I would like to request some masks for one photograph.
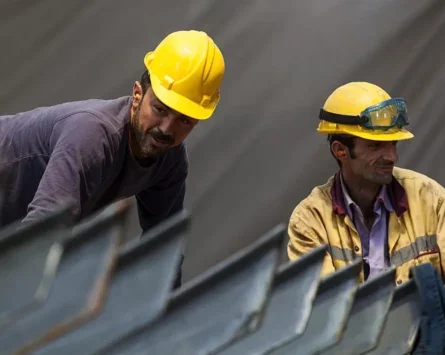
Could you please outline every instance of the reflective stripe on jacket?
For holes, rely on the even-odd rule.
[[[428,262],[432,263],[444,280],[445,260],[445,227],[444,223],[445,209],[444,201],[445,197],[445,188],[432,179],[422,174],[409,170],[395,167],[393,173],[394,179],[388,186],[388,193],[395,211],[389,214],[388,231],[388,251],[391,265],[396,267],[396,280],[398,285],[409,278],[409,270],[413,266]],[[291,215],[288,228],[289,240],[287,251],[289,257],[292,261],[320,244],[328,244],[328,252],[326,256],[322,271],[323,277],[352,262],[356,258],[361,258],[362,249],[359,235],[353,223],[346,213],[338,173],[327,180],[326,184],[314,188],[308,197],[298,204]],[[359,282],[364,282],[364,273],[362,269]]]

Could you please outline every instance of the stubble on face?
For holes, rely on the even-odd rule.
[[[134,113],[130,130],[132,145],[132,149],[134,156],[138,159],[155,159],[166,153],[171,147],[174,141],[174,137],[165,135],[157,128],[155,127],[148,129],[144,129],[143,125],[141,122],[141,106],[138,106]]]
[[[350,162],[351,168],[357,176],[361,175],[362,179],[371,183],[379,185],[383,185],[390,184],[393,178],[393,172],[394,166],[397,160],[397,155],[396,142],[383,142],[362,140],[358,139],[354,148],[356,155]]]

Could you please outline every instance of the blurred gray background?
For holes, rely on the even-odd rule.
[[[1,0],[0,8],[0,112],[4,114],[27,110],[35,107],[88,98],[112,98],[131,93],[133,82],[139,79],[143,69],[143,57],[168,33],[181,29],[197,29],[206,31],[220,47],[225,57],[226,69],[221,101],[213,118],[197,127],[188,139],[190,166],[186,204],[193,217],[192,234],[187,246],[184,279],[192,277],[250,243],[278,223],[286,223],[294,207],[317,184],[322,183],[338,169],[329,152],[325,137],[316,133],[319,108],[336,87],[350,81],[370,81],[385,88],[391,95],[407,98],[414,140],[400,144],[399,166],[418,170],[445,184],[444,147],[445,101],[443,93],[445,88],[445,2],[432,0],[182,0],[149,1],[85,0]],[[138,222],[135,215],[132,233],[138,233]]]

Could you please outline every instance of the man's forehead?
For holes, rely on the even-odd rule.
[[[391,141],[385,140],[377,140],[367,139],[359,137],[356,137],[355,144],[361,144],[364,146],[371,144],[379,144],[383,145],[390,144],[396,144],[399,142],[396,140],[389,140]]]

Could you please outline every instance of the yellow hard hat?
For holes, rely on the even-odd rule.
[[[220,99],[220,88],[225,70],[225,65],[223,55],[212,39],[205,32],[193,30],[188,31],[176,31],[165,37],[153,51],[145,54],[144,63],[150,75],[152,89],[161,102],[173,109],[192,118],[204,120],[209,118],[213,113]]]
[[[367,82],[351,82],[337,88],[327,99],[323,107],[320,111],[320,122],[318,126],[317,131],[324,134],[346,134],[359,137],[366,139],[380,141],[393,141],[410,139],[415,136],[403,127],[409,124],[405,101],[401,98],[393,98],[384,90],[378,86]]]

